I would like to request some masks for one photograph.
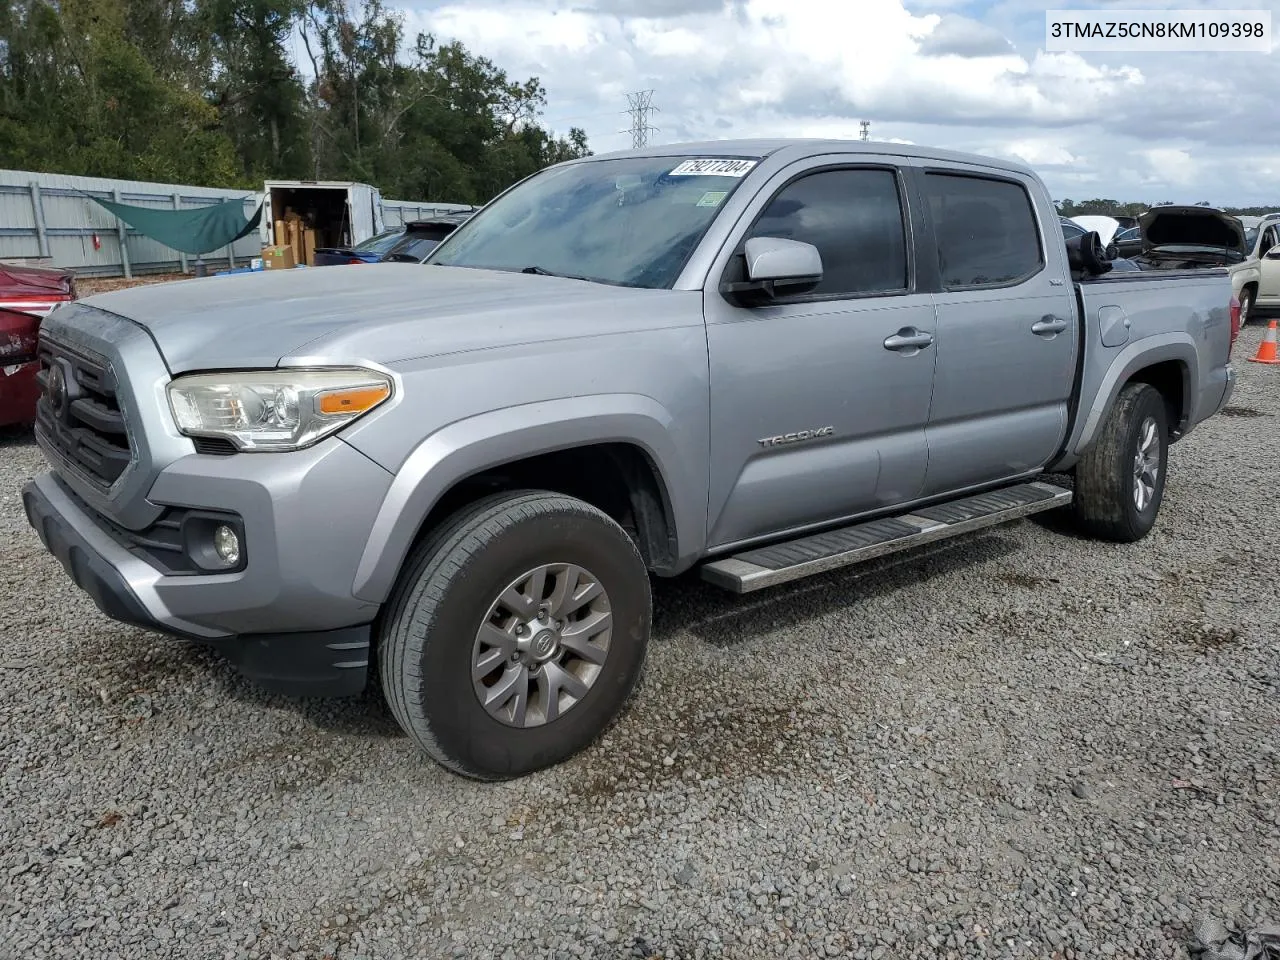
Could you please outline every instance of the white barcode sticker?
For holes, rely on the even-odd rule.
[[[758,161],[749,159],[708,158],[685,160],[670,172],[669,176],[715,176],[741,178],[755,166]]]

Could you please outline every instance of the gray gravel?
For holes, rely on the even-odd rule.
[[[1163,515],[1151,538],[1131,548],[1081,542],[1048,523],[1025,522],[890,568],[835,575],[742,601],[689,581],[658,585],[656,637],[641,694],[605,741],[565,766],[512,784],[482,786],[450,776],[412,751],[379,701],[297,703],[260,694],[209,653],[104,620],[45,555],[23,520],[18,488],[42,463],[29,441],[0,443],[0,958],[479,957],[1180,957],[1196,916],[1280,922],[1280,613],[1276,606],[1280,371],[1244,363],[1233,409],[1176,446]],[[1252,355],[1262,332],[1249,328],[1236,354]]]

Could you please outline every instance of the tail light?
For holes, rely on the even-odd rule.
[[[1238,338],[1241,328],[1241,305],[1239,300],[1233,295],[1229,302],[1230,328],[1230,339],[1228,356],[1229,358]]]
[[[0,367],[16,366],[36,360],[40,322],[41,318],[30,313],[0,308]]]
[[[70,295],[66,294],[23,294],[21,295],[4,297],[0,302],[0,310],[10,310],[40,317],[46,315],[59,304],[75,299]]]
[[[348,260],[348,264],[361,264],[365,262],[358,258],[352,258]]]

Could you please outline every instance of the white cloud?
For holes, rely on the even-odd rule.
[[[1082,158],[1075,155],[1060,143],[1045,139],[1024,139],[1003,144],[990,151],[996,155],[1014,158],[1032,167],[1063,166],[1084,162]]]
[[[628,147],[625,92],[653,88],[658,142],[749,136],[858,137],[858,120],[871,120],[873,138],[1011,156],[1039,169],[1055,192],[1090,190],[1118,198],[1172,197],[1180,190],[1217,202],[1280,201],[1280,184],[1256,171],[1280,166],[1280,127],[1258,122],[1274,112],[1274,98],[1262,82],[1274,55],[1104,55],[1043,52],[1043,2],[997,0],[980,22],[961,0],[722,0],[467,0],[431,0],[436,6],[407,8],[406,27],[461,41],[517,78],[539,76],[549,92],[547,121],[556,131],[583,125],[598,153]]]
[[[1191,186],[1197,181],[1200,165],[1187,150],[1170,147],[1160,147],[1146,150],[1142,152],[1150,168],[1149,182],[1160,184],[1170,184],[1178,186]]]

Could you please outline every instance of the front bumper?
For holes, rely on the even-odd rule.
[[[354,569],[390,475],[337,439],[290,455],[189,456],[172,464],[155,479],[151,502],[231,512],[244,520],[247,567],[238,573],[193,573],[161,568],[88,505],[52,471],[41,474],[23,488],[23,500],[29,522],[75,583],[112,619],[216,646],[250,678],[269,688],[293,694],[331,696],[354,694],[366,685],[371,626],[379,606],[352,596]]]
[[[292,696],[349,696],[359,694],[367,684],[371,626],[367,624],[330,631],[241,635],[218,634],[174,616],[155,595],[153,576],[138,568],[147,565],[136,558],[119,556],[120,547],[99,531],[76,524],[63,513],[78,510],[48,473],[24,485],[23,500],[28,519],[45,545],[76,584],[90,596],[102,612],[115,620],[209,644],[226,656],[247,678],[270,690]]]

